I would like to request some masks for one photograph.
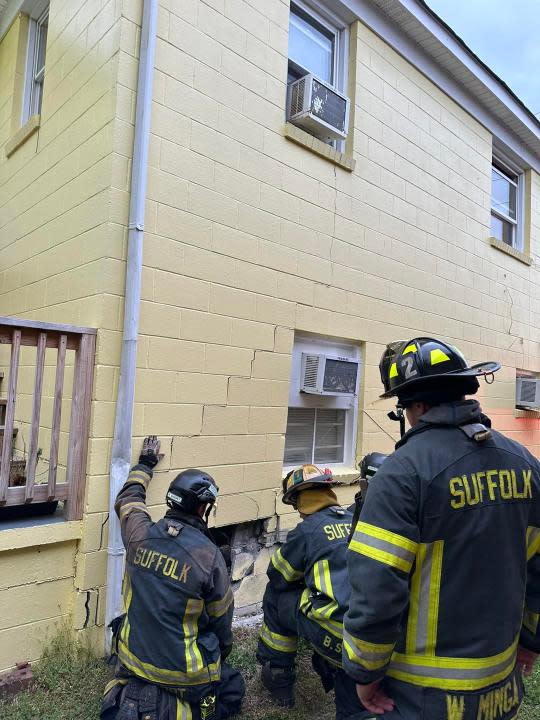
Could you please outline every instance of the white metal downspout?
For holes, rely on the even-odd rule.
[[[158,0],[143,0],[143,15],[142,20],[131,182],[131,193],[128,226],[128,247],[126,273],[123,340],[110,473],[109,527],[106,608],[106,626],[122,611],[120,606],[124,551],[119,522],[114,509],[116,496],[127,478],[131,462],[132,434],[138,334],[141,288],[145,208],[155,52]],[[106,650],[110,650],[111,634],[107,627],[105,642]]]

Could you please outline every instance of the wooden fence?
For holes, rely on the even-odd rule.
[[[23,505],[57,500],[65,502],[65,518],[71,520],[81,518],[83,511],[88,441],[96,334],[95,329],[53,324],[0,317],[0,345],[10,344],[11,350],[7,383],[7,394],[1,416],[3,420],[3,442],[1,448],[0,481],[0,507]],[[24,485],[10,486],[10,477],[13,461],[13,445],[16,415],[17,388],[21,350],[23,346],[35,347],[35,373],[29,436]],[[38,447],[46,350],[50,348],[56,349],[56,365],[48,462],[47,482],[35,483],[39,451]],[[65,478],[65,482],[57,483],[60,440],[62,405],[64,395],[66,356],[68,350],[74,350],[73,386],[71,396],[71,408]]]

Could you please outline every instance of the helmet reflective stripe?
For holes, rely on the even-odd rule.
[[[180,504],[183,502],[183,498],[175,493],[171,492],[170,490],[167,494],[167,498],[176,503]]]
[[[413,352],[417,352],[417,346],[413,343],[411,343],[404,349],[402,353],[404,355]]]
[[[437,348],[438,349],[431,350],[430,357],[431,365],[435,365],[443,362],[450,361],[450,358],[442,350]]]
[[[207,489],[213,494],[216,499],[218,495],[218,489],[214,485],[210,484]]]

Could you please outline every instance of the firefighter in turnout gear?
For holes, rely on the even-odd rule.
[[[516,717],[523,698],[522,672],[531,670],[540,647],[540,464],[525,447],[495,431],[475,400],[463,398],[478,391],[478,376],[489,376],[501,367],[495,362],[469,366],[457,348],[434,338],[418,338],[388,346],[380,365],[385,397],[398,396],[398,410],[404,410],[411,427],[396,445],[396,451],[384,461],[367,496],[349,548],[348,563],[351,592],[349,608],[344,621],[343,663],[346,670],[356,682],[359,699],[373,712],[393,720],[510,720]]]
[[[201,470],[191,469],[181,472],[171,483],[165,499],[169,508],[164,518],[153,523],[146,506],[146,490],[160,456],[160,442],[154,435],[144,440],[142,453],[117,498],[115,508],[120,520],[123,541],[126,549],[126,567],[123,586],[125,613],[114,625],[113,650],[116,657],[115,677],[105,690],[101,717],[108,720],[222,720],[239,712],[245,690],[242,677],[224,662],[233,645],[232,630],[233,596],[224,560],[219,550],[207,534],[207,517],[218,495],[218,488],[211,476]]]
[[[359,481],[360,489],[355,495],[353,504],[348,509],[353,515],[349,540],[351,539],[356,525],[358,521],[366,496],[370,484],[384,461],[389,456],[379,452],[373,452],[364,456],[361,461],[359,466],[360,474]]]
[[[258,644],[257,659],[262,666],[261,680],[278,704],[289,707],[294,705],[295,659],[299,635],[307,640],[314,651],[312,662],[315,671],[319,674],[325,690],[335,689],[336,720],[357,720],[368,716],[356,698],[354,682],[342,671],[341,664],[343,618],[349,600],[349,587],[346,564],[346,549],[353,515],[340,507],[332,486],[336,484],[329,470],[322,470],[312,465],[305,465],[287,474],[283,482],[283,502],[296,508],[303,519],[288,535],[287,542],[274,553],[268,568],[268,582],[263,601],[264,618]]]

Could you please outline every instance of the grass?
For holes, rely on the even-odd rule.
[[[42,661],[34,665],[35,683],[33,688],[13,698],[0,703],[0,719],[5,720],[94,720],[98,719],[102,690],[110,676],[110,668],[85,645],[76,641],[69,630],[64,629],[47,646]],[[334,706],[331,694],[326,696],[311,668],[311,654],[306,646],[301,646],[298,659],[297,706],[294,710],[282,710],[273,705],[268,694],[258,681],[259,669],[255,661],[256,629],[252,628],[237,629],[235,647],[230,657],[231,663],[241,671],[246,679],[247,693],[241,720],[330,720],[334,719]],[[533,675],[527,682],[527,695],[518,720],[538,720],[540,716],[540,664]]]

